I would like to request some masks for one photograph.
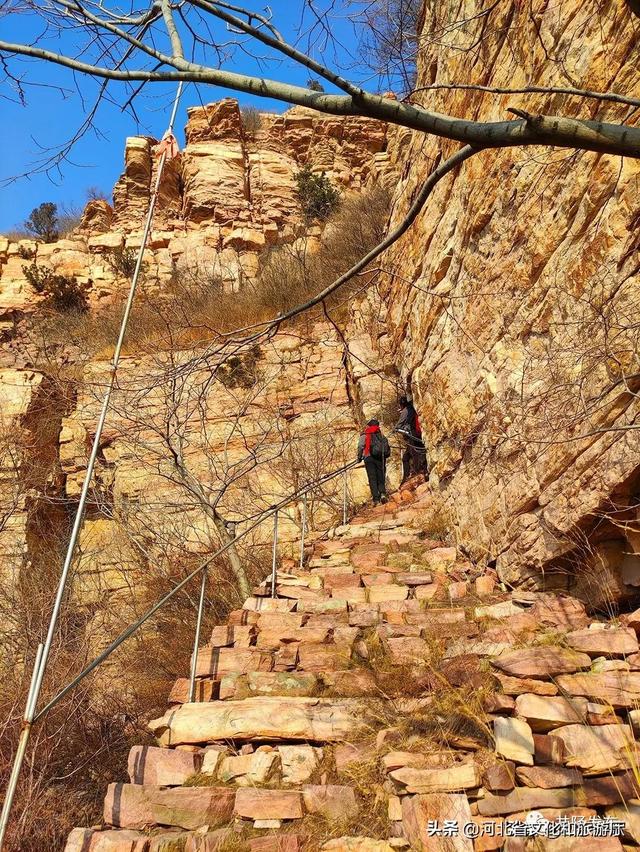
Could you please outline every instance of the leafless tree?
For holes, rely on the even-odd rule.
[[[361,22],[361,50],[362,58],[378,77],[382,78],[392,90],[408,94],[415,89],[418,46],[419,42],[418,35],[423,7],[423,0],[373,0],[364,4]]]
[[[36,39],[22,43],[0,41],[3,68],[15,91],[24,97],[23,57],[61,65],[75,72],[108,81],[120,81],[130,86],[129,104],[145,84],[181,80],[212,85],[260,97],[266,97],[332,114],[367,116],[480,148],[531,145],[550,145],[637,157],[640,153],[640,130],[621,123],[577,119],[568,114],[541,115],[517,108],[515,120],[489,122],[436,113],[416,103],[405,103],[378,95],[313,56],[303,48],[300,39],[286,40],[269,14],[220,0],[187,0],[178,4],[165,0],[153,0],[148,6],[126,14],[113,2],[95,4],[90,0],[21,0],[10,7],[7,16],[37,16],[43,26]],[[272,77],[239,73],[232,68],[239,51],[250,52],[268,66],[277,67],[284,58],[302,66],[336,91],[321,92]],[[594,92],[575,87],[549,88],[543,90],[583,98],[606,99],[637,106],[637,100],[622,93]],[[337,0],[308,0],[300,5],[316,18],[313,29],[329,32],[328,22]],[[347,14],[362,15],[362,3],[344,2]],[[63,47],[50,50],[42,46],[50,38]],[[403,13],[412,19],[416,11],[402,3]],[[486,18],[493,6],[480,13]]]

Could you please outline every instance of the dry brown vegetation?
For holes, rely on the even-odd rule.
[[[147,288],[143,279],[130,319],[124,351],[127,355],[188,348],[209,343],[220,335],[241,327],[271,319],[314,295],[349,268],[381,238],[388,216],[389,198],[385,191],[379,189],[345,199],[339,210],[328,222],[319,244],[303,241],[269,250],[262,259],[259,277],[255,282],[246,282],[238,292],[227,292],[221,279],[209,270],[199,267],[176,269],[171,279],[161,292]],[[86,314],[68,313],[62,316],[51,314],[35,318],[30,334],[38,363],[46,370],[53,370],[61,359],[61,354],[73,347],[73,360],[81,363],[93,357],[110,357],[120,324],[123,299]],[[328,300],[328,306],[337,317],[347,317],[350,302],[354,294],[372,282],[372,272],[357,278]],[[297,323],[309,323],[310,317],[306,316]]]
[[[7,847],[12,852],[40,852],[44,848],[60,848],[71,826],[99,821],[105,784],[121,777],[130,744],[146,740],[146,721],[163,712],[172,681],[188,672],[198,593],[196,580],[119,649],[106,664],[63,700],[35,729],[14,807],[17,815]],[[27,536],[30,559],[0,593],[0,619],[7,636],[0,661],[0,676],[5,687],[0,703],[0,775],[6,778],[17,741],[34,651],[46,632],[52,593],[58,578],[75,504],[65,493],[57,453],[61,419],[74,409],[76,391],[88,361],[111,354],[122,310],[114,305],[91,313],[45,311],[34,320],[29,334],[35,362],[49,378],[32,417],[31,446],[15,447],[11,435],[6,450],[15,450],[16,490],[7,512],[9,518],[27,494],[38,494],[30,509]],[[302,251],[292,245],[272,250],[263,258],[261,277],[237,293],[226,293],[220,281],[196,270],[177,272],[163,294],[151,293],[143,284],[130,322],[127,354],[169,353],[201,345],[224,331],[272,317],[316,293],[377,242],[386,222],[388,198],[378,192],[347,200],[329,223],[315,251]],[[40,702],[40,708],[124,628],[196,566],[196,556],[156,560],[160,531],[139,521],[134,509],[115,516],[109,490],[99,481],[91,498],[90,520],[107,519],[119,529],[119,590],[115,593],[79,568],[64,608]],[[337,448],[322,435],[308,453],[284,433],[282,454],[273,471],[287,484],[295,470],[293,486],[323,473]],[[237,586],[229,564],[223,560],[211,565],[203,637],[239,603]],[[247,350],[225,365],[217,379],[242,393],[245,385],[254,383],[259,350]],[[270,547],[251,537],[237,547],[251,584],[263,578],[270,568]],[[348,296],[372,280],[369,273],[330,305],[335,316],[347,315]],[[324,502],[331,508],[337,498],[329,486],[310,499],[309,520]]]
[[[91,824],[100,819],[103,793],[109,780],[120,779],[130,745],[147,740],[146,721],[164,712],[167,694],[175,678],[188,672],[194,629],[199,584],[195,580],[118,650],[103,669],[99,669],[59,703],[50,714],[35,725],[16,799],[15,813],[6,847],[9,852],[40,852],[44,849],[62,849],[69,830],[76,824]],[[30,411],[25,425],[32,425],[24,444],[18,446],[6,436],[0,449],[4,465],[11,459],[18,474],[11,489],[5,487],[0,515],[0,533],[16,509],[28,498],[26,535],[30,559],[0,584],[0,617],[2,644],[0,659],[0,777],[7,778],[18,737],[35,649],[46,634],[53,590],[57,584],[74,504],[62,491],[55,448],[65,403],[56,394],[53,382],[37,397],[38,412]],[[78,571],[62,612],[40,702],[40,709],[90,661],[130,621],[143,612],[196,566],[196,557],[186,555],[164,567],[145,555],[147,543],[137,530],[129,528],[126,517],[121,519],[120,537],[127,545],[135,538],[137,557],[132,559],[130,546],[122,573],[124,588],[118,592],[92,587],[91,578]],[[239,602],[228,564],[223,561],[212,563],[202,637]],[[266,569],[259,550],[246,563],[251,579],[264,576]]]
[[[104,792],[109,781],[121,780],[129,749],[134,743],[151,742],[145,723],[165,711],[167,694],[175,679],[188,671],[193,637],[198,588],[196,582],[181,595],[177,596],[111,658],[107,665],[88,678],[35,726],[15,804],[15,816],[7,843],[7,852],[40,852],[44,849],[63,849],[65,837],[74,825],[100,821]],[[24,571],[16,588],[5,586],[0,597],[0,620],[12,629],[10,643],[3,632],[3,653],[0,657],[0,678],[4,686],[0,700],[0,775],[6,779],[17,741],[35,646],[45,635],[50,606],[50,590],[56,582],[64,540],[54,539],[49,553],[42,552],[42,562]],[[137,593],[136,602],[107,598],[90,607],[73,597],[65,607],[47,674],[40,707],[63,686],[115,635],[114,608],[122,619],[135,617],[171,588],[193,565],[172,565],[172,575],[159,573],[143,561],[127,577]],[[237,602],[226,564],[213,565],[202,636],[223,619]]]

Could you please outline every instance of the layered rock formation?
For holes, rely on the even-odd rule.
[[[347,335],[349,377],[359,414],[373,416],[394,397],[393,385],[378,381],[390,362],[396,365],[415,397],[429,444],[434,484],[442,493],[442,518],[473,557],[497,563],[504,582],[546,582],[571,588],[597,606],[634,597],[640,576],[636,498],[639,453],[636,418],[637,366],[637,163],[608,156],[513,150],[481,152],[439,185],[412,232],[388,253],[378,294],[361,304]],[[306,161],[348,191],[382,179],[397,185],[394,220],[400,219],[418,183],[438,154],[451,152],[456,146],[364,119],[325,117],[297,107],[281,115],[244,116],[232,99],[189,110],[185,149],[166,169],[152,240],[145,258],[145,287],[158,288],[179,269],[235,289],[256,276],[262,251],[279,242],[296,240],[304,232],[294,191],[294,173]],[[562,86],[572,74],[592,89],[606,89],[610,78],[625,92],[638,87],[637,20],[627,2],[618,0],[602,15],[588,4],[576,15],[568,0],[553,10],[540,2],[527,20],[504,4],[453,29],[453,43],[429,42],[429,33],[438,27],[435,10],[427,4],[423,25],[427,46],[420,56],[419,83],[428,87],[462,79],[480,85],[514,87],[538,80]],[[157,162],[156,140],[137,136],[127,141],[124,172],[114,191],[114,209],[104,202],[90,202],[77,235],[50,245],[0,242],[0,323],[9,338],[21,313],[38,303],[22,272],[27,258],[90,285],[91,300],[111,299],[123,282],[113,254],[137,248]],[[551,112],[556,108],[579,116],[596,114],[593,102],[437,89],[416,96],[452,114],[504,118],[508,106]],[[599,116],[621,119],[624,107],[600,103]],[[437,12],[456,21],[453,6]],[[518,34],[504,41],[498,34],[504,30]]]
[[[261,113],[244,120],[236,99],[227,99],[188,111],[185,148],[177,157],[166,161],[158,198],[151,241],[145,256],[145,281],[148,288],[161,287],[177,268],[222,281],[229,288],[237,288],[243,280],[256,278],[259,254],[267,247],[292,240],[306,233],[296,192],[295,173],[307,164],[316,172],[323,172],[342,192],[358,191],[369,178],[381,179],[389,170],[386,126],[369,119],[326,117],[298,107],[279,115]],[[112,253],[139,247],[158,162],[158,141],[149,137],[132,137],[126,140],[124,172],[114,187],[114,208],[103,201],[91,201],[86,208],[78,231],[69,238],[47,245],[28,240],[16,242],[0,239],[0,320],[8,324],[17,311],[30,311],[38,300],[23,274],[23,266],[35,262],[91,285],[90,296],[93,302],[112,297],[122,279]]]
[[[81,570],[74,588],[89,607],[106,598],[124,604],[135,584],[136,548],[149,529],[156,529],[153,557],[162,565],[208,552],[217,538],[209,499],[215,502],[217,515],[237,526],[299,485],[353,458],[359,414],[349,398],[357,383],[373,374],[355,361],[353,370],[334,329],[325,324],[284,336],[223,366],[203,347],[124,360],[99,457],[91,511],[83,528]],[[236,100],[227,99],[188,111],[185,150],[166,163],[144,265],[141,293],[160,293],[177,272],[204,286],[233,289],[254,278],[265,249],[301,238],[311,244],[321,229],[305,225],[296,193],[295,173],[305,164],[326,175],[344,193],[357,192],[370,177],[380,178],[388,166],[386,127],[368,119],[323,117],[298,107],[279,115],[243,115]],[[37,442],[47,431],[47,452],[52,449],[62,475],[56,479],[56,499],[73,505],[78,496],[109,365],[99,358],[74,369],[83,373],[69,384],[54,377],[53,386],[73,388],[53,414],[38,395],[39,385],[48,386],[47,353],[36,355],[21,320],[38,309],[40,298],[26,279],[25,268],[34,264],[87,286],[92,311],[99,315],[103,305],[119,299],[127,282],[126,267],[135,256],[157,171],[158,142],[148,137],[132,137],[125,144],[125,169],[115,188],[113,207],[102,199],[89,202],[76,233],[54,243],[0,240],[0,342],[2,433],[7,439],[2,455],[2,519],[0,549],[2,566],[18,575],[29,562],[29,514],[47,483],[30,481],[23,470],[34,412],[55,427],[49,432],[36,422]],[[336,482],[312,496],[310,523],[326,525],[341,505],[342,482]],[[280,519],[280,541],[291,539],[300,524],[301,503]],[[361,499],[364,479],[351,477],[350,499]],[[69,363],[76,355],[56,352],[52,358]],[[175,450],[185,454],[180,465],[173,464]],[[270,536],[270,526],[257,532],[258,539]]]
[[[21,475],[25,459],[25,449],[29,442],[28,427],[28,413],[38,394],[38,389],[44,378],[40,374],[7,369],[0,371],[0,564],[0,574],[3,584],[10,585],[16,582],[16,576],[12,576],[11,569],[21,565],[27,553],[26,534],[27,524],[26,497]]]
[[[153,357],[124,359],[97,466],[92,515],[85,521],[80,544],[82,556],[75,588],[81,602],[97,605],[108,594],[113,605],[119,600],[118,614],[126,620],[136,573],[136,545],[143,545],[156,570],[170,571],[172,566],[217,549],[216,516],[242,532],[259,514],[301,486],[353,460],[358,429],[347,393],[347,376],[342,363],[342,345],[328,325],[320,324],[304,336],[281,335],[240,363],[237,375],[224,373],[205,350],[197,349]],[[59,452],[67,499],[74,500],[79,496],[109,364],[94,362],[86,370],[73,412],[63,419]],[[343,478],[319,488],[309,497],[307,522],[314,530],[328,526],[342,504]],[[279,522],[279,540],[282,554],[298,535],[302,519],[302,497],[284,509]],[[269,549],[259,547],[271,539],[273,522],[270,518],[240,547],[269,559]],[[349,474],[349,500],[359,502],[365,497],[366,480],[358,471]]]
[[[455,850],[530,849],[501,841],[534,808],[551,824],[573,817],[619,819],[625,842],[640,843],[636,801],[640,615],[600,621],[593,611],[630,607],[640,585],[637,391],[638,165],[604,156],[517,150],[481,152],[439,185],[415,227],[383,258],[378,286],[357,304],[346,332],[325,321],[283,329],[257,350],[224,360],[201,344],[124,358],[99,457],[74,588],[77,602],[108,622],[87,625],[98,645],[129,619],[149,563],[167,583],[217,547],[223,529],[240,531],[281,496],[352,457],[358,424],[394,402],[397,368],[417,402],[432,464],[430,485],[395,493],[391,505],[333,526],[342,509],[341,482],[313,496],[306,565],[297,569],[302,504],[294,503],[280,516],[280,557],[275,600],[264,583],[213,632],[196,657],[195,702],[189,703],[186,679],[174,684],[167,713],[150,724],[157,745],[132,749],[128,783],[109,787],[101,826],[72,832],[67,852],[247,849],[258,851],[444,849],[427,821],[469,823],[475,835],[450,839]],[[362,119],[328,119],[300,109],[244,121],[234,100],[190,110],[186,148],[167,170],[146,262],[145,287],[159,289],[181,268],[235,290],[257,277],[263,250],[280,243],[314,239],[300,219],[293,174],[306,161],[349,192],[381,179],[396,184],[392,225],[399,220],[434,160],[456,146]],[[535,2],[530,6],[469,4],[462,24],[458,7],[426,4],[418,80],[424,86],[462,80],[508,88],[536,81],[632,91],[640,84],[636,17],[622,0],[607,5]],[[43,440],[36,427],[53,382],[44,370],[17,370],[9,344],[0,389],[11,447],[23,443],[18,456],[0,447],[0,495],[7,520],[0,528],[0,558],[26,568],[36,549],[31,509],[50,486],[66,508],[77,499],[109,364],[96,356],[74,383],[74,397],[53,393],[55,414]],[[10,340],[23,313],[38,306],[21,268],[32,259],[90,286],[94,310],[124,283],[113,256],[137,248],[157,164],[157,141],[139,137],[127,141],[124,172],[111,204],[91,202],[77,235],[49,246],[0,242],[0,332]],[[418,96],[432,107],[452,114],[504,119],[507,106],[591,116],[590,102],[436,89]],[[271,558],[271,520],[247,544],[264,577]],[[53,475],[30,477],[29,452],[44,447]],[[367,496],[362,471],[349,478],[351,503]],[[579,846],[621,852],[621,840],[614,836]],[[624,118],[623,107],[609,104],[599,114]],[[574,841],[548,848],[577,850]]]
[[[166,713],[149,724],[157,744],[131,748],[127,783],[112,783],[105,794],[102,824],[72,830],[65,852],[146,852],[238,849],[247,852],[384,852],[410,848],[418,852],[555,849],[623,851],[638,843],[636,806],[627,802],[640,796],[636,767],[640,679],[639,612],[625,618],[625,625],[592,620],[577,599],[545,593],[504,594],[498,588],[494,571],[475,568],[454,549],[425,537],[423,515],[432,499],[427,484],[397,492],[389,505],[364,512],[315,541],[304,569],[285,559],[279,569],[275,598],[265,583],[222,625],[214,627],[208,642],[199,650],[195,702],[187,702],[187,681],[177,680]],[[531,810],[540,812],[536,845],[524,834]]]
[[[518,148],[481,152],[439,185],[416,225],[387,255],[383,321],[379,333],[390,336],[392,356],[413,392],[428,440],[434,485],[440,489],[445,514],[461,545],[476,558],[497,562],[501,578],[510,583],[545,581],[572,588],[597,607],[635,595],[640,576],[637,542],[637,496],[640,468],[637,391],[638,387],[638,161],[586,153]],[[548,4],[541,0],[524,9],[504,2],[490,8],[479,2],[465,6],[465,24],[454,26],[461,13],[456,5],[426,3],[417,87],[459,82],[507,88],[540,85],[573,85],[638,95],[640,87],[639,21],[630,3],[616,0],[604,8],[594,2]],[[638,122],[637,114],[623,106],[576,98],[488,94],[435,88],[415,95],[419,102],[448,114],[504,121],[511,106],[537,112]],[[437,155],[451,153],[456,146],[425,135],[399,132],[391,141],[392,157],[407,165],[396,195],[394,220],[398,222]],[[445,43],[436,36],[450,25]]]

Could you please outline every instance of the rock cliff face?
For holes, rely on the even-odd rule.
[[[256,516],[304,484],[352,460],[356,438],[356,425],[348,396],[342,346],[328,325],[309,328],[303,341],[296,335],[283,335],[252,353],[230,377],[222,372],[212,378],[213,365],[201,349],[170,353],[170,357],[127,358],[119,374],[119,384],[101,446],[91,515],[85,522],[80,542],[81,560],[75,590],[82,604],[96,605],[107,596],[126,621],[133,586],[144,584],[138,552],[144,547],[146,560],[167,574],[215,550],[218,540],[216,518],[236,525],[239,532]],[[80,492],[109,363],[96,361],[85,371],[74,409],[62,422],[59,451],[67,498],[73,502]],[[342,478],[321,487],[309,498],[307,524],[314,529],[326,528],[342,505]],[[242,559],[248,564],[263,559],[260,576],[268,570],[273,522],[270,518],[241,545]],[[290,504],[279,518],[279,548],[284,555],[300,531],[302,502]],[[361,475],[349,476],[349,492],[351,500],[363,500],[366,483]]]
[[[290,242],[305,233],[296,194],[295,173],[306,163],[316,172],[324,171],[333,183],[345,192],[360,190],[367,179],[384,176],[388,171],[387,128],[371,119],[322,117],[299,107],[279,115],[263,113],[244,119],[236,100],[226,99],[208,106],[189,109],[185,149],[165,166],[157,204],[152,239],[145,257],[146,287],[161,287],[177,268],[220,278],[230,290],[256,275],[259,252],[276,243]],[[112,297],[120,282],[112,253],[139,247],[158,160],[158,141],[148,137],[132,137],[126,140],[124,172],[114,188],[114,207],[103,201],[93,201],[87,206],[79,230],[70,238],[46,246],[29,240],[16,242],[0,239],[0,329],[9,331],[15,314],[32,309],[38,301],[22,270],[33,261],[90,285],[90,297],[95,302]]]
[[[546,582],[568,583],[597,605],[634,593],[640,578],[637,517],[640,453],[638,425],[638,199],[640,164],[635,160],[562,151],[514,149],[482,152],[441,183],[413,230],[387,255],[382,334],[391,344],[391,354],[413,391],[427,435],[434,481],[460,543],[475,557],[496,561],[500,575],[506,582]],[[595,90],[640,92],[639,20],[629,3],[619,0],[607,4],[535,1],[526,8],[509,3],[465,5],[465,25],[453,26],[461,14],[457,5],[426,2],[418,86],[456,82],[508,88],[532,85],[576,85]],[[561,109],[577,116],[592,117],[596,108],[592,101],[535,95],[496,95],[436,88],[417,95],[429,108],[460,116],[504,121],[509,106],[550,114]],[[396,195],[394,220],[398,220],[437,156],[457,147],[432,138],[401,131],[392,137],[391,156],[405,168]],[[614,104],[598,106],[600,116],[637,123],[637,113]],[[436,34],[447,30],[446,44]]]
[[[639,486],[637,314],[639,166],[634,160],[543,150],[483,151],[440,184],[414,229],[386,256],[379,288],[359,306],[344,342],[319,325],[305,343],[256,356],[259,370],[281,372],[273,387],[242,415],[236,393],[232,408],[250,431],[260,414],[277,430],[298,418],[301,431],[309,429],[308,409],[334,406],[347,447],[360,416],[375,416],[396,394],[384,371],[394,364],[412,391],[425,429],[442,522],[452,526],[459,546],[476,559],[495,564],[504,582],[568,586],[596,607],[633,596],[640,581],[639,539],[636,499]],[[146,264],[145,287],[158,290],[179,268],[214,276],[231,291],[256,278],[262,251],[276,244],[315,236],[304,229],[294,191],[296,170],[306,161],[348,192],[382,180],[396,187],[392,223],[398,220],[437,156],[450,153],[456,146],[364,119],[323,117],[297,107],[280,115],[243,116],[236,101],[227,99],[189,111],[185,148],[166,170]],[[613,1],[604,10],[589,1],[577,11],[568,0],[554,6],[535,0],[530,15],[504,2],[487,11],[478,0],[444,45],[436,34],[459,17],[453,4],[425,5],[418,83],[426,87],[463,79],[484,86],[515,87],[538,81],[561,85],[577,80],[590,89],[639,90],[638,19],[624,0]],[[114,205],[91,201],[74,236],[50,245],[0,241],[0,333],[10,339],[20,316],[39,303],[22,270],[32,260],[88,283],[96,310],[124,284],[112,253],[137,248],[157,164],[157,140],[137,136],[126,141],[124,172],[114,190]],[[133,452],[122,425],[132,415],[125,399],[105,442],[102,478],[109,505],[130,506],[148,498],[164,475],[158,447],[137,429],[144,453]],[[91,364],[60,435],[60,460],[65,476],[62,493],[73,500],[81,477],[95,404],[92,395],[107,365]],[[504,119],[509,105],[550,113],[559,105],[555,97],[486,94],[437,88],[417,95],[433,108],[459,115]],[[202,408],[186,431],[196,467],[206,464],[196,434],[218,452],[229,440],[215,424],[229,409],[228,388],[204,394]],[[20,427],[42,375],[30,368],[3,384]],[[147,380],[157,366],[132,358],[124,370],[134,389],[140,376]],[[591,101],[577,98],[561,109],[586,117],[595,109]],[[158,473],[140,488],[139,467],[157,457]],[[166,412],[167,399],[154,387],[148,413]],[[626,108],[611,103],[600,114],[621,119]],[[301,412],[284,411],[282,395],[292,389],[291,410],[303,399]],[[16,366],[10,348],[1,362],[11,372]],[[10,504],[14,472],[3,479]],[[110,536],[100,527],[100,549]]]
[[[66,850],[343,850],[440,849],[427,830],[428,819],[456,819],[477,829],[476,839],[458,836],[455,849],[499,849],[488,828],[541,809],[545,818],[614,816],[624,823],[625,838],[639,845],[637,768],[640,610],[617,617],[640,588],[640,460],[638,308],[640,166],[634,160],[545,150],[481,151],[439,186],[414,228],[383,258],[376,287],[354,304],[346,331],[317,317],[286,328],[251,351],[223,359],[201,341],[124,357],[102,442],[73,585],[91,653],[165,587],[283,495],[352,458],[358,425],[395,401],[398,372],[416,401],[431,459],[431,481],[395,489],[390,504],[360,511],[342,526],[342,481],[310,496],[308,536],[301,541],[301,501],[280,514],[280,555],[274,596],[264,581],[217,625],[195,656],[196,702],[190,702],[184,677],[171,690],[168,713],[150,724],[157,746],[134,746],[129,759],[130,784],[111,785],[100,825],[72,831]],[[179,269],[223,283],[227,295],[258,279],[264,250],[283,243],[317,246],[319,230],[304,226],[295,195],[295,171],[307,162],[349,193],[384,180],[394,191],[391,226],[399,220],[436,159],[457,146],[363,119],[333,119],[298,109],[254,119],[229,99],[189,111],[186,146],[164,174],[143,284],[155,296]],[[114,190],[114,204],[91,201],[75,234],[54,244],[0,242],[0,582],[25,589],[53,528],[62,545],[83,477],[109,364],[101,353],[60,378],[43,357],[35,367],[17,347],[22,316],[39,308],[22,266],[33,261],[89,285],[92,309],[98,316],[126,282],[115,261],[138,246],[157,166],[157,140],[135,136],[126,143],[124,172]],[[459,80],[506,88],[542,83],[640,92],[639,18],[624,0],[490,5],[472,0],[463,7],[427,1],[423,20],[418,85],[427,87]],[[417,95],[434,109],[461,116],[505,119],[507,106],[590,115],[595,107],[586,99],[507,95],[436,88]],[[240,554],[262,580],[271,566],[271,520]],[[361,470],[346,480],[352,503],[366,498]],[[216,605],[232,585],[221,568],[211,597]],[[638,121],[615,103],[599,114]],[[624,849],[616,836],[588,849]],[[170,612],[166,624],[177,634],[180,620]]]
[[[144,585],[139,548],[167,570],[209,551],[217,540],[215,516],[238,524],[304,483],[353,458],[359,414],[349,395],[372,371],[352,359],[332,327],[322,322],[282,336],[221,366],[203,346],[151,356],[124,358],[99,457],[90,509],[82,532],[80,569],[74,587],[80,601],[93,608],[108,597],[115,619],[127,618],[131,587]],[[321,228],[306,228],[296,193],[295,173],[307,162],[346,194],[358,191],[367,180],[389,174],[386,127],[368,119],[334,119],[296,108],[279,115],[243,115],[233,98],[189,110],[185,150],[166,163],[140,290],[154,297],[178,270],[234,290],[255,276],[262,251],[300,238],[312,245]],[[57,503],[72,509],[81,487],[109,362],[99,357],[76,368],[75,379],[49,382],[45,356],[34,360],[22,332],[21,318],[38,310],[39,299],[23,272],[31,262],[87,285],[91,307],[97,316],[127,283],[121,261],[138,248],[158,163],[157,140],[137,136],[126,141],[124,172],[114,188],[114,206],[102,200],[90,201],[75,234],[51,244],[0,240],[0,422],[0,565],[16,579],[31,563],[41,497],[53,488]],[[308,523],[325,527],[342,505],[342,481],[324,487],[310,498]],[[292,540],[301,523],[301,503],[280,517],[280,542]],[[35,456],[48,462],[40,481],[35,481],[29,459]],[[357,500],[363,495],[364,477],[351,477],[349,495]],[[51,407],[49,386],[73,388]],[[253,543],[270,537],[270,524],[257,530]]]

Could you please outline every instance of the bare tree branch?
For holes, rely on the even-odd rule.
[[[406,96],[405,100],[409,100],[418,92],[437,90],[463,90],[484,92],[494,94],[559,94],[584,98],[588,98],[640,107],[640,99],[613,92],[603,92],[577,88],[552,86],[548,87],[542,86],[529,86],[518,88],[508,88],[482,85],[478,84],[450,83],[434,83],[413,89],[410,94]]]
[[[270,78],[246,74],[185,59],[182,41],[169,0],[154,1],[146,12],[128,16],[108,11],[100,2],[97,15],[90,0],[32,0],[26,6],[33,11],[42,9],[45,19],[52,28],[67,29],[71,20],[76,31],[87,34],[86,43],[75,56],[41,47],[40,41],[29,44],[0,41],[0,53],[5,61],[21,56],[57,64],[82,74],[124,82],[168,82],[180,80],[215,85],[235,91],[304,106],[328,114],[364,116],[468,144],[478,148],[541,145],[640,157],[640,128],[594,120],[586,120],[565,116],[535,115],[525,111],[521,120],[484,122],[440,114],[418,105],[383,97],[365,90],[284,40],[267,18],[230,3],[211,0],[185,0],[176,7],[183,21],[188,10],[217,19],[232,31],[244,34],[249,41],[260,44],[316,73],[338,88],[343,94],[323,93]],[[573,88],[531,87],[530,92],[559,93],[639,106],[638,99],[615,93],[601,93]],[[122,62],[109,62],[110,54],[121,42],[162,65],[153,69],[142,67],[122,67]],[[103,37],[108,39],[107,54],[100,59],[88,60],[87,53],[92,46],[103,45]],[[221,47],[212,34],[209,42],[201,46],[219,52]],[[142,26],[148,37],[134,36],[127,28]],[[161,36],[161,43],[170,42],[170,54],[155,43]],[[151,22],[156,26],[164,24],[164,31],[154,32]],[[236,43],[234,47],[245,50],[244,45]]]

